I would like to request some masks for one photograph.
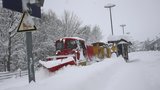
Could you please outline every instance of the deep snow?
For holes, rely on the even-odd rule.
[[[129,53],[130,59],[131,60],[127,63],[124,61],[122,57],[107,59],[103,60],[103,61],[86,66],[67,66],[55,73],[50,73],[46,70],[42,69],[42,68],[36,72],[36,83],[32,82],[33,83],[28,84],[28,80],[27,76],[22,78],[12,78],[12,79],[1,82],[0,83],[0,90],[159,90],[160,88],[160,77],[159,79],[160,73],[160,52],[158,51],[151,51],[147,52],[139,52]]]

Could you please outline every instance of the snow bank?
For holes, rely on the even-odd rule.
[[[160,77],[159,79],[160,70],[157,68],[160,68],[160,52],[156,51],[158,52],[148,51],[150,52],[139,52],[131,53],[130,56],[130,63],[125,66],[121,67],[113,77],[112,80],[112,82],[107,85],[106,90],[159,90],[160,86]]]
[[[5,81],[7,82],[0,83],[1,90],[159,90],[160,86],[160,77],[159,79],[160,71],[160,52],[156,51],[156,52],[151,51],[149,52],[137,52],[131,53],[129,54],[130,58],[130,60],[127,64],[122,57],[118,57],[118,58],[115,57],[111,59],[106,59],[100,62],[92,64],[93,65],[83,66],[68,66],[63,68],[57,72],[53,74],[50,73],[42,70],[43,71],[39,71],[38,70],[39,74],[36,73],[36,77],[43,75],[44,75],[44,79],[37,79],[36,83],[26,84],[24,79],[22,82],[20,79],[14,80],[13,79],[12,86],[10,81]]]

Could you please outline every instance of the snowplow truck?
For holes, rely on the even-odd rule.
[[[87,52],[87,45],[86,47],[85,42],[82,38],[74,37],[65,37],[60,39],[55,42],[56,52],[54,56],[50,56],[46,58],[46,61],[41,61],[40,59],[39,63],[50,71],[53,72],[58,70],[64,66],[71,65],[86,65],[87,59],[88,59],[88,55],[92,56],[93,55],[87,54],[89,55],[86,54],[90,52]]]

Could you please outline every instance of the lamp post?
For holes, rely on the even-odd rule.
[[[112,18],[111,8],[117,6],[113,4],[109,4],[103,7],[105,8],[109,8],[110,14],[111,27],[112,35],[114,35],[113,29]]]
[[[121,25],[119,26],[121,26],[123,31],[123,36],[124,34],[124,27],[127,25],[123,24]]]

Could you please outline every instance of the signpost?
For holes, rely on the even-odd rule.
[[[36,82],[35,81],[35,76],[34,67],[34,63],[32,51],[32,32],[30,31],[36,30],[36,28],[30,16],[30,15],[36,17],[40,18],[41,16],[41,11],[40,6],[43,6],[44,0],[3,0],[3,7],[9,9],[14,10],[12,11],[22,12],[23,14],[20,24],[17,31],[20,32],[28,31],[26,33],[26,44],[27,54],[28,66],[28,70],[29,84],[32,81]]]
[[[28,13],[24,12],[21,19],[19,26],[17,30],[17,32],[31,31],[37,30],[36,29],[38,28],[36,28],[32,19],[32,18]]]

